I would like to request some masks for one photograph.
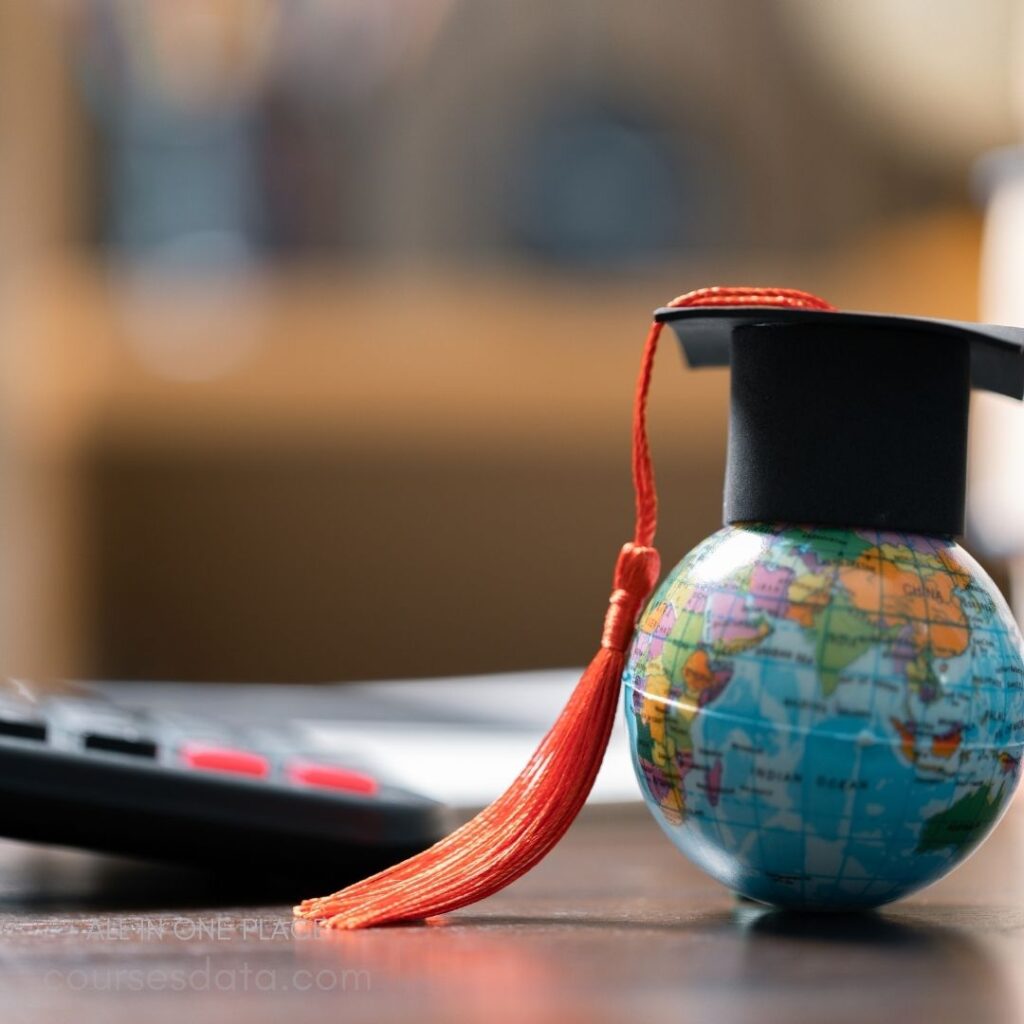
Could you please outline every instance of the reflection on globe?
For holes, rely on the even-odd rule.
[[[636,775],[649,805],[669,837],[689,858],[723,883],[754,900],[787,907],[835,908],[871,907],[893,900],[938,879],[968,855],[998,822],[1017,784],[1024,737],[1024,647],[1014,619],[995,586],[976,562],[952,540],[866,530],[754,526],[725,527],[691,552],[660,586],[640,621],[623,681]]]

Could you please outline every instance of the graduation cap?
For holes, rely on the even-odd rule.
[[[655,320],[674,328],[690,367],[731,366],[731,406],[724,510],[725,522],[782,522],[879,528],[934,535],[956,535],[963,532],[969,392],[972,387],[1020,399],[1024,396],[1024,329],[953,321],[799,308],[778,309],[667,307],[655,311]]]
[[[808,292],[776,288],[708,288],[686,294],[656,312],[643,353],[634,404],[632,465],[636,502],[635,538],[620,551],[600,647],[558,719],[510,788],[477,816],[430,849],[335,894],[302,902],[295,914],[341,929],[430,918],[485,898],[524,874],[556,844],[581,809],[600,766],[617,709],[620,681],[637,618],[659,577],[659,560],[654,544],[658,503],[646,429],[647,398],[659,337],[666,322],[677,332],[690,366],[731,366],[732,382],[725,522],[781,522],[873,528],[943,536],[960,534],[963,524],[969,391],[972,385],[1019,399],[1024,397],[1024,329],[864,313],[843,313]]]

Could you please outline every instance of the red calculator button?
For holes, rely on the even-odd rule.
[[[190,743],[183,746],[181,753],[182,761],[190,767],[203,770],[222,772],[264,778],[269,775],[270,767],[268,760],[263,756],[247,751],[232,748],[195,743]]]
[[[362,772],[333,765],[304,761],[294,761],[288,767],[288,777],[293,781],[307,786],[340,790],[369,795],[377,794],[379,787],[377,780]]]

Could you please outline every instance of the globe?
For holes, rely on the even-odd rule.
[[[624,675],[624,696],[634,765],[645,799],[667,835],[686,856],[725,885],[753,900],[786,908],[853,909],[882,905],[937,880],[974,850],[1004,813],[1018,782],[1024,734],[1024,652],[1020,633],[1000,592],[977,563],[953,540],[872,530],[748,525],[723,528],[692,551],[661,584],[641,618]]]

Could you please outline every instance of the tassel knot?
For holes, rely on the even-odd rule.
[[[660,571],[660,558],[655,548],[627,542],[620,552],[613,579],[614,588],[609,600],[609,607],[605,617],[601,646],[606,649],[624,653],[631,640],[637,618],[658,580]]]

